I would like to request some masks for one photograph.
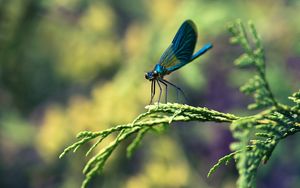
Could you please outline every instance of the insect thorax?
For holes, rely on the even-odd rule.
[[[166,68],[159,64],[156,64],[154,68],[154,71],[158,72],[156,73],[162,76],[165,74],[166,74]]]

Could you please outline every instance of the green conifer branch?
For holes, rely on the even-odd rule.
[[[127,157],[130,158],[133,154],[134,152],[140,144],[144,136],[150,129],[150,127],[146,127],[142,129],[141,129],[137,134],[135,138],[127,148]]]
[[[300,90],[289,97],[295,104],[294,106],[289,106],[278,103],[274,97],[266,78],[266,69],[264,49],[261,41],[252,22],[248,24],[251,36],[248,36],[246,27],[239,20],[229,25],[229,30],[232,34],[231,42],[239,45],[243,48],[245,52],[233,62],[238,66],[243,68],[250,67],[255,67],[256,74],[240,89],[243,93],[254,96],[255,102],[247,107],[250,109],[256,109],[267,108],[253,116],[240,117],[229,113],[224,113],[202,107],[195,107],[181,104],[171,103],[146,106],[147,111],[138,116],[132,123],[120,125],[101,131],[92,132],[88,131],[81,132],[77,135],[78,141],[67,147],[60,156],[60,158],[64,156],[71,151],[75,151],[85,144],[92,142],[94,143],[85,154],[90,154],[103,140],[109,136],[117,134],[113,141],[103,148],[89,160],[83,170],[85,177],[82,187],[86,187],[93,177],[103,170],[105,163],[112,153],[122,142],[130,137],[136,136],[127,148],[127,155],[129,158],[140,144],[146,133],[152,130],[155,132],[160,132],[164,130],[173,122],[187,122],[191,121],[206,122],[225,122],[230,123],[229,127],[235,140],[230,146],[232,153],[220,158],[216,164],[209,170],[208,176],[210,176],[217,170],[220,165],[228,163],[230,159],[234,159],[239,173],[239,177],[237,181],[238,187],[242,188],[255,187],[257,170],[260,164],[268,161],[277,145],[281,140],[300,131]]]
[[[290,107],[277,102],[274,97],[266,79],[264,50],[260,39],[252,22],[249,22],[249,30],[253,37],[248,37],[246,34],[246,30],[242,23],[238,20],[229,26],[229,30],[233,36],[231,40],[236,44],[239,44],[246,51],[235,62],[236,65],[240,67],[247,67],[251,66],[255,68],[257,73],[254,77],[249,80],[245,85],[241,87],[241,91],[246,94],[252,94],[256,103],[248,105],[249,109],[258,109],[266,107],[270,107],[268,109],[258,114],[251,117],[241,118],[231,123],[230,129],[234,138],[236,139],[236,142],[231,144],[231,149],[233,152],[242,151],[235,154],[234,157],[237,163],[236,167],[237,167],[239,174],[239,178],[237,182],[238,186],[242,188],[255,187],[257,170],[260,164],[268,161],[277,144],[283,139],[300,131],[299,126],[299,106]],[[299,97],[296,92],[290,99],[297,103],[297,98],[295,101],[295,97]],[[251,48],[251,38],[255,46]]]
[[[263,46],[259,36],[252,21],[250,20],[248,24],[251,36],[248,36],[244,24],[238,19],[236,22],[229,24],[228,29],[232,36],[230,40],[232,44],[239,44],[243,48],[245,52],[240,57],[235,60],[234,64],[241,68],[248,67],[254,67],[257,73],[254,77],[249,80],[245,85],[241,87],[241,91],[246,94],[252,94],[255,100],[255,103],[248,106],[249,109],[258,109],[266,107],[274,106],[278,107],[278,104],[274,97],[269,85],[266,79],[266,75],[265,66],[266,68],[265,59],[265,55]]]
[[[243,150],[239,150],[237,151],[236,151],[224,156],[218,160],[218,161],[209,171],[207,175],[207,177],[210,177],[221,165],[225,163],[226,166],[232,158],[233,159],[236,154],[242,151]]]
[[[127,148],[127,155],[129,158],[142,140],[143,136],[150,130],[158,130],[161,125],[168,125],[174,122],[183,122],[194,121],[207,122],[205,121],[214,122],[231,122],[240,118],[232,114],[220,112],[201,107],[194,107],[186,105],[173,103],[168,103],[166,104],[152,105],[146,106],[147,112],[140,115],[130,124],[121,125],[102,131],[95,132],[87,131],[83,131],[76,136],[79,140],[65,149],[60,156],[60,158],[67,154],[69,152],[73,150],[74,152],[83,145],[92,141],[98,139],[89,149],[86,154],[87,155],[102,141],[110,135],[114,133],[118,133],[117,137],[107,146],[100,151],[88,161],[83,171],[86,177],[81,187],[86,187],[92,178],[97,174],[102,171],[104,164],[112,153],[121,142],[131,136],[136,134],[135,138]]]

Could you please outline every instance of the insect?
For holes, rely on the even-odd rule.
[[[151,82],[151,97],[150,104],[152,104],[153,99],[155,95],[155,91],[156,83],[158,84],[160,91],[159,95],[158,104],[160,101],[162,92],[162,88],[161,83],[165,86],[166,90],[165,101],[167,102],[168,85],[175,87],[178,95],[178,90],[183,94],[184,98],[186,98],[181,88],[170,82],[164,79],[164,76],[169,74],[178,69],[191,62],[195,59],[203,54],[211,48],[212,48],[212,44],[210,43],[205,44],[199,51],[193,54],[197,39],[197,30],[195,25],[192,20],[186,20],[180,27],[175,36],[171,44],[165,51],[161,57],[158,63],[157,63],[152,71],[145,73],[145,78]]]

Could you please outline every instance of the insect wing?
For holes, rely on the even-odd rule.
[[[168,70],[171,71],[175,70],[179,68],[190,61],[194,51],[195,46],[197,39],[197,33],[195,25],[191,20],[186,20],[181,26],[177,32],[172,42],[172,43],[166,50],[162,56],[159,62],[160,64]]]

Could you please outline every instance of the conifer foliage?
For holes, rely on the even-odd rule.
[[[235,140],[230,146],[232,153],[221,158],[209,171],[208,176],[212,175],[222,163],[227,164],[232,158],[236,163],[236,168],[238,169],[239,175],[237,182],[238,187],[242,188],[255,187],[257,170],[259,165],[268,161],[277,145],[281,140],[300,131],[300,90],[288,98],[293,101],[294,105],[290,106],[279,103],[275,98],[266,79],[266,69],[264,48],[260,39],[252,22],[248,22],[248,30],[240,20],[229,25],[229,31],[232,35],[230,42],[241,46],[244,51],[242,55],[235,60],[235,65],[242,68],[250,68],[255,70],[254,76],[244,85],[239,89],[245,94],[250,95],[254,98],[254,102],[248,106],[248,110],[260,110],[256,115],[242,117],[232,114],[219,112],[214,110],[201,107],[196,107],[173,103],[146,106],[147,111],[136,118],[132,123],[116,126],[106,130],[96,132],[86,131],[80,132],[77,136],[78,141],[66,148],[60,156],[60,158],[70,151],[76,152],[82,146],[88,143],[93,143],[90,148],[86,153],[86,155],[90,154],[101,142],[109,136],[116,134],[113,140],[92,157],[87,163],[83,171],[85,179],[81,187],[86,187],[93,177],[103,170],[105,163],[117,146],[130,137],[134,137],[133,141],[127,146],[127,155],[129,158],[141,143],[145,134],[152,132],[156,133],[165,130],[173,122],[186,122],[190,121],[207,122],[227,122]]]

